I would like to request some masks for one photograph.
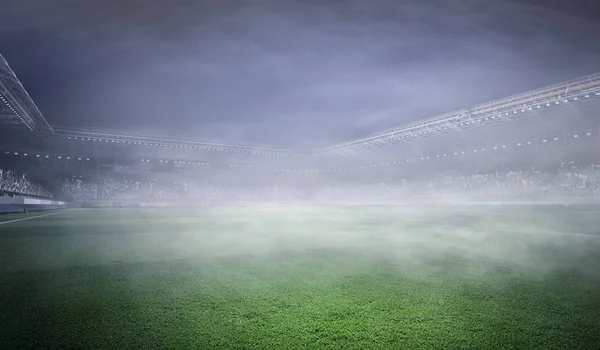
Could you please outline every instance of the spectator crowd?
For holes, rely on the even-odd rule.
[[[63,191],[76,200],[81,201],[99,200],[125,202],[191,202],[200,203],[223,202],[270,202],[274,201],[291,202],[315,201],[320,202],[354,202],[383,200],[388,201],[409,201],[413,199],[497,200],[553,200],[583,198],[600,198],[600,166],[595,165],[579,169],[563,169],[553,172],[544,172],[538,170],[480,174],[474,174],[467,176],[447,175],[441,174],[428,179],[418,180],[389,179],[359,184],[323,183],[313,186],[266,184],[259,186],[236,186],[219,184],[217,180],[210,181],[206,179],[196,180],[184,176],[166,181],[112,176],[93,181],[65,180]]]
[[[36,182],[28,178],[26,174],[22,174],[9,170],[4,170],[0,168],[0,196],[29,196],[43,198],[52,198],[53,196],[52,192]]]
[[[229,185],[219,184],[218,178],[206,178],[199,179],[183,174],[161,180],[157,179],[149,180],[141,177],[109,176],[98,178],[94,181],[71,178],[65,179],[58,190],[68,197],[76,201],[104,201],[160,203],[179,202],[199,203],[224,202],[303,202],[307,201],[328,202],[398,201],[409,201],[415,199],[496,200],[547,200],[600,198],[600,165],[594,165],[583,168],[565,168],[552,172],[535,170],[474,174],[466,176],[443,174],[439,174],[428,179],[417,180],[391,179],[379,180],[366,183],[344,183],[326,182],[311,186],[286,184],[268,183],[261,185]],[[40,198],[53,198],[53,192],[22,174],[14,171],[0,169],[0,196],[30,196]]]

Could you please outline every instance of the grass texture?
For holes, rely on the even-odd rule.
[[[592,211],[568,211],[554,208],[397,207],[315,208],[299,207],[268,210],[258,208],[195,210],[151,209],[77,210],[0,225],[0,349],[600,349],[600,214]],[[1,215],[0,223],[41,214]]]

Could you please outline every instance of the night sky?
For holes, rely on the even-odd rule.
[[[4,0],[0,14],[0,49],[51,125],[78,128],[106,128],[144,134],[185,137],[202,140],[296,148],[316,148],[498,98],[600,71],[600,5],[595,1],[420,0],[320,1],[261,0],[257,1],[125,0]]]

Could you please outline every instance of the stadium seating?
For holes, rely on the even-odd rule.
[[[0,196],[28,196],[42,198],[52,198],[53,194],[50,190],[30,179],[24,174],[20,174],[11,170],[4,170],[0,168]]]
[[[228,186],[220,184],[216,180],[212,182],[175,179],[164,181],[119,177],[106,177],[94,182],[75,180],[66,180],[63,187],[64,192],[78,201],[94,200],[103,200],[127,202],[177,202],[218,200],[228,202],[289,201],[321,201],[352,202],[370,200],[404,201],[414,199],[498,200],[549,200],[587,198],[600,198],[600,166],[592,165],[581,169],[563,168],[553,172],[532,171],[513,171],[500,173],[474,174],[467,176],[454,176],[439,174],[429,179],[408,181],[400,179],[358,184],[331,184],[314,188],[299,186],[270,184],[266,186]]]

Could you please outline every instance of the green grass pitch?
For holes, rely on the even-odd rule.
[[[595,211],[569,211],[553,208],[350,207],[344,208],[296,207],[267,210],[257,208],[73,210],[36,218],[40,213],[0,216],[0,349],[516,349],[600,349],[600,214]]]

